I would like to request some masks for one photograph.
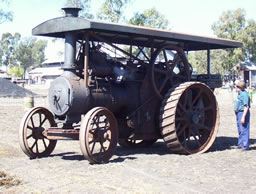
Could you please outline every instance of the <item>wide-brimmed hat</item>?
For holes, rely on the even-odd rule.
[[[245,89],[246,87],[246,86],[245,82],[240,80],[240,82],[239,80],[236,84],[236,86],[242,89]]]

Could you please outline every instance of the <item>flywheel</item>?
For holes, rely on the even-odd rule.
[[[216,137],[217,132],[219,123],[219,114],[218,105],[215,97],[213,93],[209,87],[199,82],[185,82],[169,90],[164,97],[160,111],[160,129],[164,140],[168,148],[174,153],[187,154],[202,153],[208,150],[212,145]]]

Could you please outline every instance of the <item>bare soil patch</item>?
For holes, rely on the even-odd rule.
[[[18,130],[21,118],[24,114],[23,99],[5,98],[0,98],[0,180],[7,179],[9,180],[0,186],[0,192],[21,193],[51,193],[65,193],[69,192],[90,193],[218,193],[255,193],[256,189],[256,167],[255,163],[256,155],[256,107],[253,103],[251,110],[251,138],[250,151],[244,152],[236,148],[237,140],[237,130],[233,111],[232,96],[227,90],[219,89],[216,94],[220,110],[220,124],[218,134],[215,142],[208,152],[203,154],[187,155],[189,156],[173,154],[169,151],[162,140],[158,140],[152,147],[136,149],[129,149],[118,146],[115,154],[108,164],[100,165],[90,165],[88,161],[84,159],[81,153],[78,141],[58,141],[56,147],[51,156],[39,159],[31,160],[21,151],[18,140]],[[47,102],[45,98],[35,98],[35,106],[46,106]]]

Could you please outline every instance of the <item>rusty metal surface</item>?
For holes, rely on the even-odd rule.
[[[163,138],[167,145],[170,150],[176,153],[192,154],[195,153],[202,153],[206,151],[210,148],[214,141],[216,137],[217,132],[219,123],[219,115],[218,106],[215,97],[210,88],[203,84],[199,82],[186,82],[177,87],[170,90],[166,95],[164,100],[163,100],[160,112],[160,127],[162,132]]]
[[[49,140],[43,135],[43,131],[47,128],[51,127],[55,127],[56,125],[51,112],[45,108],[41,107],[35,107],[27,112],[23,117],[20,125],[19,132],[19,142],[20,146],[25,154],[29,156],[31,158],[44,157],[50,155],[51,153],[54,149],[56,145],[57,141],[53,140]]]
[[[32,31],[32,35],[39,35],[44,36],[64,38],[67,31],[68,32],[74,32],[82,39],[84,32],[91,32],[99,34],[107,39],[111,38],[113,43],[126,44],[131,44],[150,47],[153,41],[155,45],[169,44],[178,45],[183,47],[185,51],[194,50],[221,49],[224,48],[233,48],[242,47],[242,43],[237,41],[230,40],[211,37],[193,35],[191,34],[180,33],[157,29],[153,28],[129,25],[124,25],[112,23],[108,23],[85,19],[80,17],[60,17],[58,18],[52,19],[44,22],[35,27]]]
[[[43,134],[46,138],[47,136],[47,139],[52,140],[79,140],[79,128],[73,129],[63,129],[55,127],[56,128],[51,127],[53,128],[49,128],[44,131],[43,130]]]
[[[106,163],[112,156],[114,152],[117,145],[118,137],[118,127],[116,119],[114,115],[108,109],[101,107],[95,107],[88,112],[82,120],[81,125],[79,137],[80,145],[81,150],[85,158],[91,162],[89,163]]]
[[[182,49],[179,48],[171,45],[168,45],[156,50],[153,54],[153,55],[152,59],[150,63],[151,69],[151,83],[153,87],[154,91],[161,100],[168,90],[168,89],[173,87],[179,83],[182,83],[186,81],[190,80],[190,74],[193,72],[190,72],[189,67],[188,61]],[[175,54],[176,52],[176,56],[172,56],[167,52],[171,53],[170,52],[171,49]],[[161,55],[164,56],[161,60]]]

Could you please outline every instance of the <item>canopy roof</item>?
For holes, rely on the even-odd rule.
[[[112,43],[125,44],[131,44],[141,46],[150,46],[154,41],[154,45],[161,44],[172,44],[181,45],[186,51],[197,50],[217,49],[232,48],[242,47],[243,46],[241,42],[231,40],[216,38],[180,33],[169,31],[146,27],[137,26],[131,25],[124,25],[112,23],[106,23],[92,20],[88,20],[80,17],[69,17],[65,16],[49,20],[35,27],[32,31],[32,35],[37,35],[53,37],[64,38],[66,32],[73,32],[77,34],[78,38],[82,38],[85,32],[90,32],[95,33],[100,36],[111,40]],[[89,39],[93,41],[93,38]]]

